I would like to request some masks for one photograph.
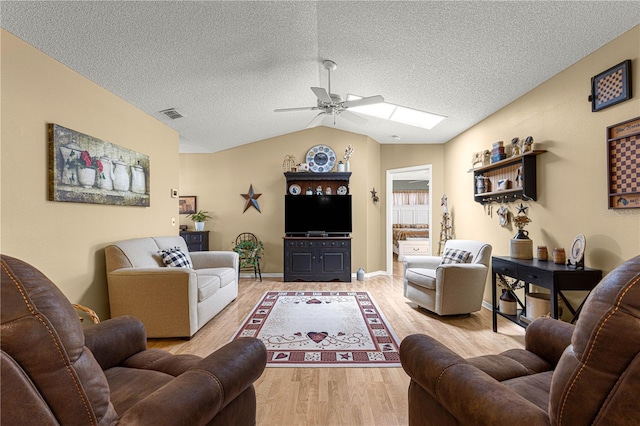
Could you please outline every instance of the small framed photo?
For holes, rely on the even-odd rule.
[[[197,212],[196,196],[179,196],[179,214],[193,214]]]
[[[591,94],[590,98],[592,105],[592,112],[595,112],[632,98],[631,77],[631,60],[625,60],[619,64],[591,78]]]

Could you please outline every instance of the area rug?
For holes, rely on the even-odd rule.
[[[283,292],[266,292],[231,340],[241,337],[256,337],[266,345],[268,352],[268,367],[400,367],[398,352],[399,341],[378,307],[368,292],[335,292],[281,291]]]

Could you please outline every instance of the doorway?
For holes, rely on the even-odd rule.
[[[432,235],[433,227],[432,213],[433,209],[431,185],[432,168],[431,164],[387,170],[386,175],[386,241],[385,245],[386,249],[386,271],[389,276],[393,274],[394,257],[393,246],[393,221],[394,213],[393,209],[394,203],[394,181],[398,185],[409,188],[413,186],[417,188],[425,188],[429,189],[428,196],[428,211],[427,213],[430,239],[429,240],[431,254],[433,249]]]

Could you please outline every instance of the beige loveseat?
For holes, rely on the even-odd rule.
[[[106,266],[111,317],[130,315],[139,318],[145,326],[148,337],[190,337],[236,298],[238,293],[238,253],[223,251],[189,252],[185,240],[179,236],[168,236],[133,239],[118,242],[105,247]],[[165,267],[159,251],[178,247],[190,257],[194,268],[172,267]]]

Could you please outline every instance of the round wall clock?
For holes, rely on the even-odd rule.
[[[306,156],[306,161],[309,165],[309,169],[313,172],[317,172],[321,173],[325,172],[329,172],[333,169],[336,159],[335,152],[330,147],[323,145],[316,145],[309,150]]]

